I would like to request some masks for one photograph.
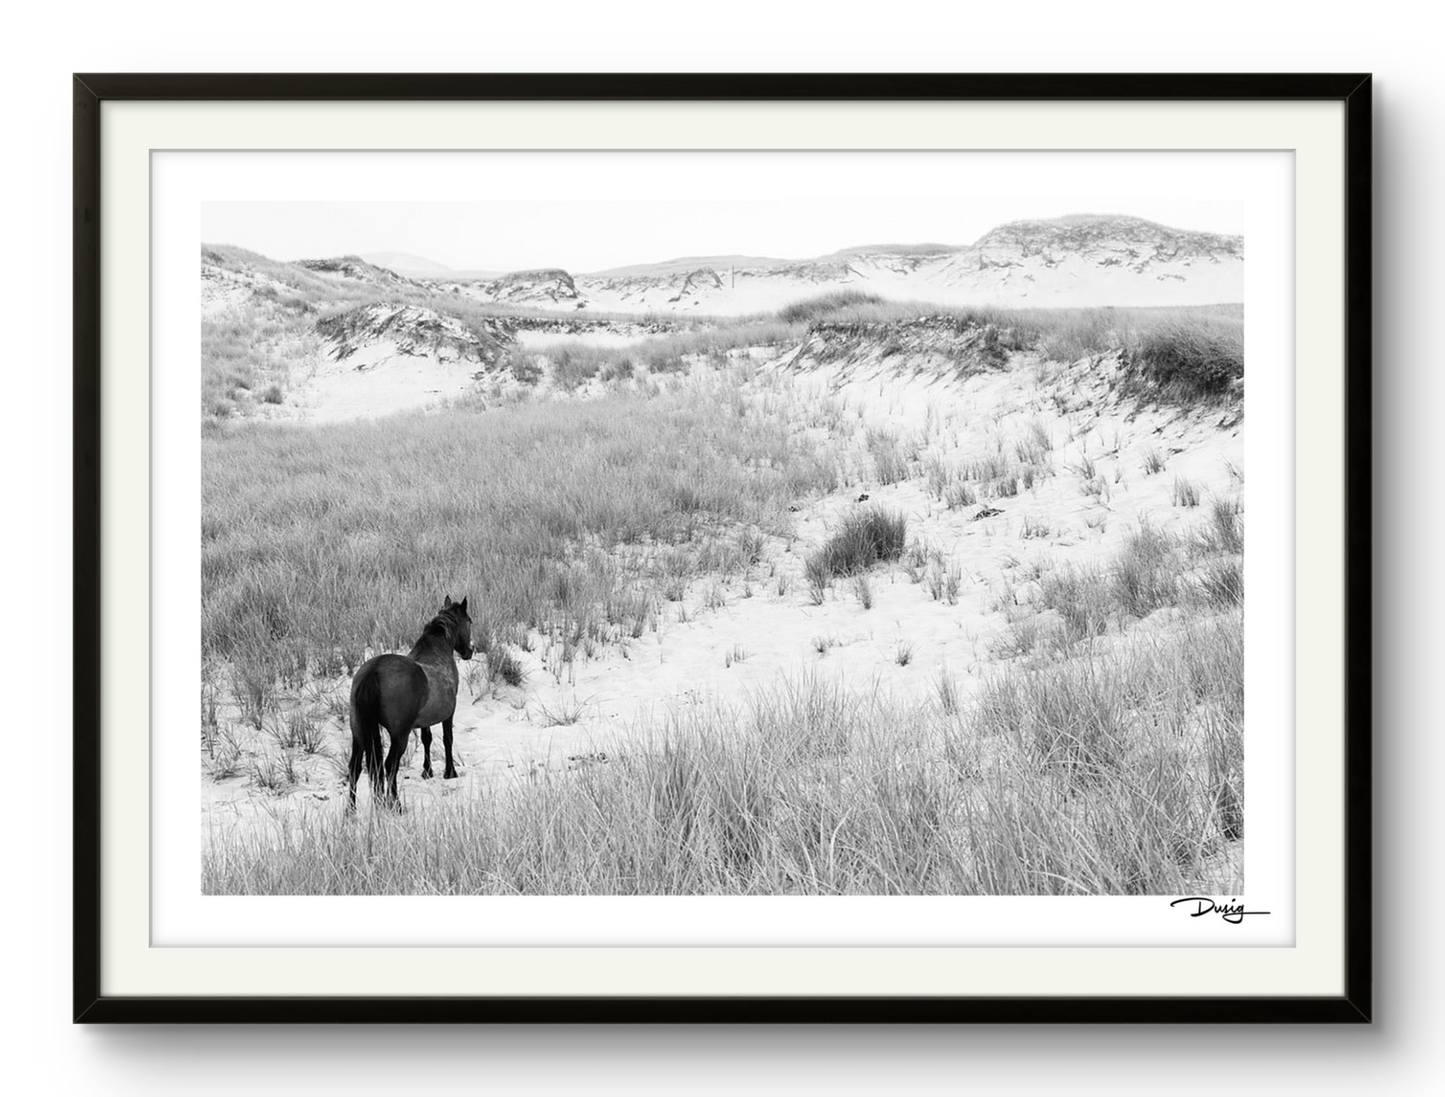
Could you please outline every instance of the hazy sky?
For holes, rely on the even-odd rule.
[[[455,269],[513,270],[551,265],[580,272],[695,255],[740,254],[785,258],[810,258],[852,246],[880,243],[967,244],[1006,221],[1081,213],[1131,214],[1174,227],[1234,234],[1244,233],[1244,209],[1238,202],[1130,202],[1127,209],[1098,208],[1030,200],[962,203],[825,201],[752,202],[622,201],[590,202],[209,202],[202,206],[202,241],[239,245],[281,260],[387,251],[411,253]]]

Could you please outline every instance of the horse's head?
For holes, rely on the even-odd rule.
[[[454,650],[465,660],[470,660],[474,653],[470,632],[471,620],[467,611],[468,598],[464,597],[460,602],[453,602],[449,595],[445,598],[443,612],[449,612],[456,626],[454,642]]]

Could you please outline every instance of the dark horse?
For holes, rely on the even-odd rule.
[[[473,656],[466,598],[456,603],[448,595],[441,611],[427,625],[407,656],[383,653],[362,665],[353,677],[349,716],[353,741],[349,769],[349,810],[355,810],[357,784],[364,760],[372,784],[374,801],[399,806],[398,770],[412,728],[419,728],[425,753],[422,778],[431,778],[431,725],[442,723],[445,755],[444,779],[457,778],[452,752],[454,715],[459,676],[453,652],[468,660]],[[382,769],[380,727],[389,732],[390,747]]]

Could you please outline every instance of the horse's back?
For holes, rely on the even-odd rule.
[[[354,719],[359,707],[370,700],[362,692],[374,680],[376,693],[374,702],[378,709],[376,719],[390,731],[409,730],[416,715],[426,704],[429,690],[427,675],[413,659],[395,654],[382,654],[364,663],[354,675],[351,690],[351,706]]]

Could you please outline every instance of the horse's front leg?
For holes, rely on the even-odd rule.
[[[433,736],[430,727],[421,727],[420,736],[424,754],[423,766],[421,775],[422,779],[431,779],[433,775],[430,753]]]
[[[444,779],[456,779],[458,775],[453,762],[453,719],[449,717],[443,720],[443,741],[445,757]]]

